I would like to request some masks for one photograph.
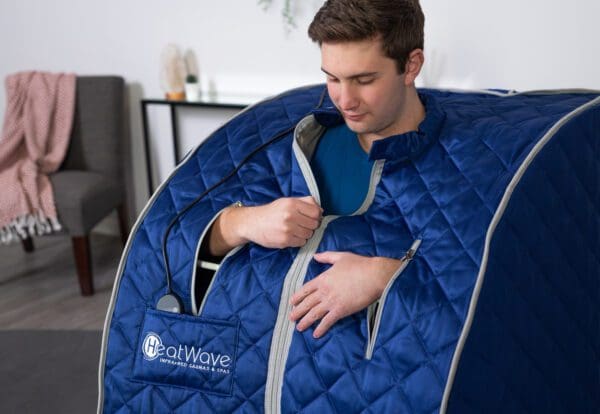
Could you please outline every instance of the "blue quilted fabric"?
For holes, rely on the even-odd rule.
[[[600,321],[598,309],[600,296],[600,110],[585,112],[565,125],[533,162],[516,189],[511,202],[498,226],[492,243],[490,260],[476,315],[460,364],[448,411],[454,413],[476,412],[495,413],[597,413],[600,408]]]
[[[598,278],[598,179],[599,105],[590,106],[560,129],[527,172],[494,236],[481,295],[472,295],[484,260],[486,235],[508,186],[534,147],[565,116],[596,98],[593,94],[523,94],[459,93],[421,89],[428,114],[419,131],[383,140],[375,144],[370,157],[381,161],[382,171],[371,203],[362,214],[329,218],[315,245],[316,251],[339,250],[401,259],[416,240],[422,241],[415,256],[392,283],[376,309],[365,310],[339,321],[322,339],[312,339],[312,330],[291,333],[289,340],[276,328],[288,309],[280,309],[287,275],[302,269],[300,282],[311,280],[328,267],[303,257],[298,248],[274,250],[247,243],[223,261],[204,299],[191,297],[196,251],[203,232],[221,209],[240,199],[246,205],[264,204],[282,196],[303,196],[311,193],[310,179],[302,169],[303,162],[292,149],[292,127],[309,114],[324,125],[340,121],[321,85],[292,91],[247,110],[225,125],[186,158],[150,201],[139,220],[125,250],[108,316],[101,366],[100,407],[105,413],[289,412],[342,413],[366,412],[437,413],[442,409],[444,392],[449,393],[448,410],[455,412],[545,412],[574,407],[581,413],[599,403],[586,390],[598,389],[598,373],[584,362],[598,363]],[[160,244],[168,223],[193,200],[241,162],[250,151],[286,129],[291,131],[281,140],[267,147],[180,219],[169,235],[168,248],[175,292],[183,299],[186,315],[175,317],[152,310],[165,291],[165,273]],[[465,329],[470,305],[479,302],[469,337]],[[586,352],[564,359],[573,343]],[[282,371],[281,381],[268,388],[278,366]],[[564,259],[564,251],[576,247],[574,259]],[[468,339],[461,353],[457,351],[461,336]],[[573,378],[566,387],[560,372]],[[564,358],[548,368],[548,360]],[[453,358],[457,375],[450,375]],[[199,317],[193,311],[203,303]]]

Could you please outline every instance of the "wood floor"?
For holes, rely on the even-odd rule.
[[[89,298],[80,295],[70,237],[62,235],[34,238],[35,251],[27,254],[20,244],[0,245],[0,329],[21,330],[53,329],[62,330],[102,330],[115,276],[123,247],[119,238],[105,235],[93,235],[91,239],[92,267],[94,276],[95,294]]]

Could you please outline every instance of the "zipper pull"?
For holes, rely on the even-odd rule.
[[[416,239],[413,243],[409,249],[405,254],[403,258],[403,260],[408,261],[412,260],[422,241],[421,239]]]

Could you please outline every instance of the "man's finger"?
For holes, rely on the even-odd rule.
[[[337,317],[335,313],[330,311],[323,317],[322,317],[321,321],[313,333],[313,338],[317,339],[323,336],[339,318]]]
[[[314,307],[320,303],[318,296],[314,294],[310,294],[303,299],[299,304],[295,306],[290,313],[289,318],[290,320],[295,322],[306,314]]]
[[[327,313],[327,309],[322,305],[317,305],[310,310],[300,321],[297,325],[297,330],[301,332],[313,325],[316,321],[324,317]]]
[[[304,197],[297,199],[301,202],[297,206],[298,211],[303,215],[317,220],[321,218],[323,210],[315,201],[312,196],[307,196],[309,197]]]
[[[301,238],[305,240],[307,240],[312,237],[313,233],[313,230],[311,229],[306,228],[299,225],[295,225],[292,230],[293,235],[296,237]]]
[[[342,252],[328,251],[324,251],[326,252],[317,253],[313,256],[316,261],[320,263],[331,264],[333,264],[337,262],[342,256]]]
[[[298,212],[298,214],[294,216],[294,220],[296,224],[304,228],[311,230],[315,230],[320,224],[320,220],[318,219],[312,218],[302,214]]]
[[[303,201],[303,202],[311,204],[316,205],[316,202],[313,196],[312,195],[308,195],[308,196],[299,197],[296,199]]]
[[[317,283],[315,278],[302,286],[302,288],[295,292],[292,296],[290,300],[290,304],[294,306],[298,305],[304,298],[313,292],[317,289]]]
[[[301,247],[305,245],[307,241],[307,238],[301,237],[299,237],[295,235],[291,235],[291,239],[289,243],[289,245],[283,246],[282,247],[282,248],[289,247]]]

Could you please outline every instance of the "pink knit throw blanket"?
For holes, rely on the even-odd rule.
[[[61,229],[54,202],[53,193],[48,175],[57,170],[64,159],[68,147],[75,109],[75,86],[76,76],[72,74],[55,74],[40,72],[23,72],[7,76],[5,80],[7,103],[0,144],[0,242],[5,243],[25,238],[31,235],[40,235]]]

